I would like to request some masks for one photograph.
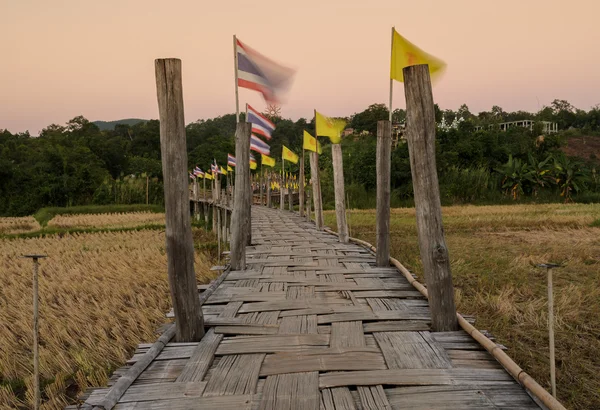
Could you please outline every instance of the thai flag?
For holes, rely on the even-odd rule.
[[[216,159],[215,159],[213,164],[211,164],[211,173],[214,175],[219,173],[219,168],[216,162]]]
[[[204,176],[204,172],[198,167],[196,166],[194,170],[194,175],[197,176]]]
[[[236,158],[230,154],[228,154],[228,165],[236,167]]]
[[[270,149],[269,145],[268,145],[255,135],[251,135],[250,144],[250,149],[255,151],[261,154],[268,155],[270,155]]]
[[[194,173],[193,175],[190,171],[189,176],[191,179],[195,179]]]
[[[238,83],[238,87],[248,88],[262,93],[265,100],[270,103],[281,103],[282,94],[291,86],[291,84],[295,70],[280,65],[267,58],[244,44],[236,38],[237,67]]]
[[[249,161],[252,162],[256,162],[256,160],[252,153],[250,153],[249,157]]]
[[[271,134],[275,129],[275,125],[263,115],[257,111],[249,105],[247,105],[248,117],[246,121],[252,123],[252,132],[262,136],[269,140],[271,139]]]

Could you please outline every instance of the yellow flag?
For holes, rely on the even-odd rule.
[[[250,169],[253,170],[257,169],[257,163],[255,161],[251,161],[250,164]]]
[[[429,65],[430,76],[433,78],[440,75],[444,70],[446,66],[445,62],[425,52],[410,42],[399,34],[393,28],[393,34],[391,58],[390,78],[402,82],[404,81],[402,68],[414,65],[425,64]]]
[[[298,162],[299,157],[285,146],[283,146],[282,151],[282,159],[289,161],[295,164],[299,163]]]
[[[268,166],[270,167],[274,167],[276,163],[275,159],[263,154],[261,154],[261,159],[262,165]]]
[[[221,166],[220,169],[220,173],[223,175],[227,175],[227,170]]]
[[[212,180],[213,178],[212,174],[211,174],[207,172],[205,174],[205,179]]]
[[[326,136],[330,138],[331,142],[335,144],[340,143],[341,139],[341,133],[344,129],[346,125],[346,121],[339,119],[330,118],[323,115],[315,111],[316,127],[316,136]]]
[[[317,140],[316,138],[306,131],[304,131],[303,145],[303,149],[315,152],[322,153],[321,145]]]
[[[229,172],[233,172],[233,168],[232,170],[231,166],[228,165],[227,167],[227,171]]]

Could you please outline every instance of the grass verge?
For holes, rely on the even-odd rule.
[[[45,227],[51,219],[58,215],[96,214],[119,213],[142,212],[153,212],[157,213],[164,212],[164,208],[159,205],[131,204],[133,205],[93,205],[85,206],[63,207],[50,207],[42,208],[33,215],[42,227]]]

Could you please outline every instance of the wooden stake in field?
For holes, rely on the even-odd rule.
[[[39,276],[38,272],[39,268],[39,259],[46,258],[46,255],[31,254],[23,256],[26,258],[31,258],[33,262],[33,287],[32,291],[33,297],[33,359],[34,369],[33,374],[34,402],[34,409],[37,410],[40,408],[41,394],[40,390],[39,371],[39,313],[38,280]]]
[[[249,184],[250,180],[249,176],[250,172],[249,164],[251,124],[246,122],[237,124],[235,137],[236,143],[236,162],[235,183],[234,187],[235,191],[233,210],[231,220],[231,235],[230,248],[231,270],[245,270],[246,266],[246,255],[245,251],[247,239],[247,218],[250,218],[249,212],[249,207],[247,202],[251,200]]]
[[[548,303],[548,318],[549,340],[550,366],[552,396],[556,398],[556,385],[555,362],[555,352],[554,329],[553,297],[553,286],[552,269],[561,267],[561,264],[548,263],[544,264],[539,264],[536,266],[547,269],[547,281]]]
[[[339,241],[346,244],[349,240],[348,225],[347,225],[344,189],[344,181],[343,164],[341,144],[332,144],[332,157],[334,180],[335,207],[336,213],[337,226],[339,237]]]
[[[166,230],[166,244],[169,282],[176,323],[176,341],[181,342],[198,342],[204,334],[203,317],[199,303],[197,285],[194,269],[194,251],[189,208],[186,135],[185,130],[181,67],[181,59],[156,59],[155,64],[156,79],[160,124],[161,154],[165,196]]]
[[[413,185],[420,253],[428,292],[432,318],[432,330],[437,331],[454,331],[458,328],[449,256],[444,237],[438,179],[435,155],[435,138],[436,128],[432,90],[428,65],[422,64],[403,68],[407,116],[407,136]]]
[[[376,156],[377,190],[376,219],[376,262],[378,267],[384,267],[389,265],[390,250],[390,196],[391,184],[390,180],[391,164],[391,125],[390,121],[378,121],[377,128],[377,139]]]

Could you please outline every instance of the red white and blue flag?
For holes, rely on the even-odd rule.
[[[200,168],[196,166],[193,172],[195,176],[199,176],[204,177],[204,173]]]
[[[280,103],[284,92],[291,86],[292,81],[295,70],[280,65],[257,52],[240,41],[236,37],[237,70],[238,82],[238,87],[248,88],[262,93],[265,100],[270,103]]]
[[[230,154],[228,154],[228,165],[231,166],[236,166],[236,158]]]
[[[211,165],[211,172],[214,176],[215,175],[219,173],[219,168],[217,164],[216,159],[214,159],[214,163],[212,164]]]
[[[276,129],[275,124],[268,119],[248,104],[247,103],[247,108],[248,116],[246,121],[252,123],[252,132],[256,134],[264,137],[268,140],[272,139],[271,138],[271,133]]]
[[[194,180],[196,179],[195,175],[190,172],[189,175],[190,178]]]
[[[256,162],[256,158],[254,157],[252,153],[250,153],[249,158],[249,162]]]
[[[254,135],[251,135],[250,144],[250,149],[264,155],[270,155],[270,149],[269,145],[262,141],[261,139]]]

